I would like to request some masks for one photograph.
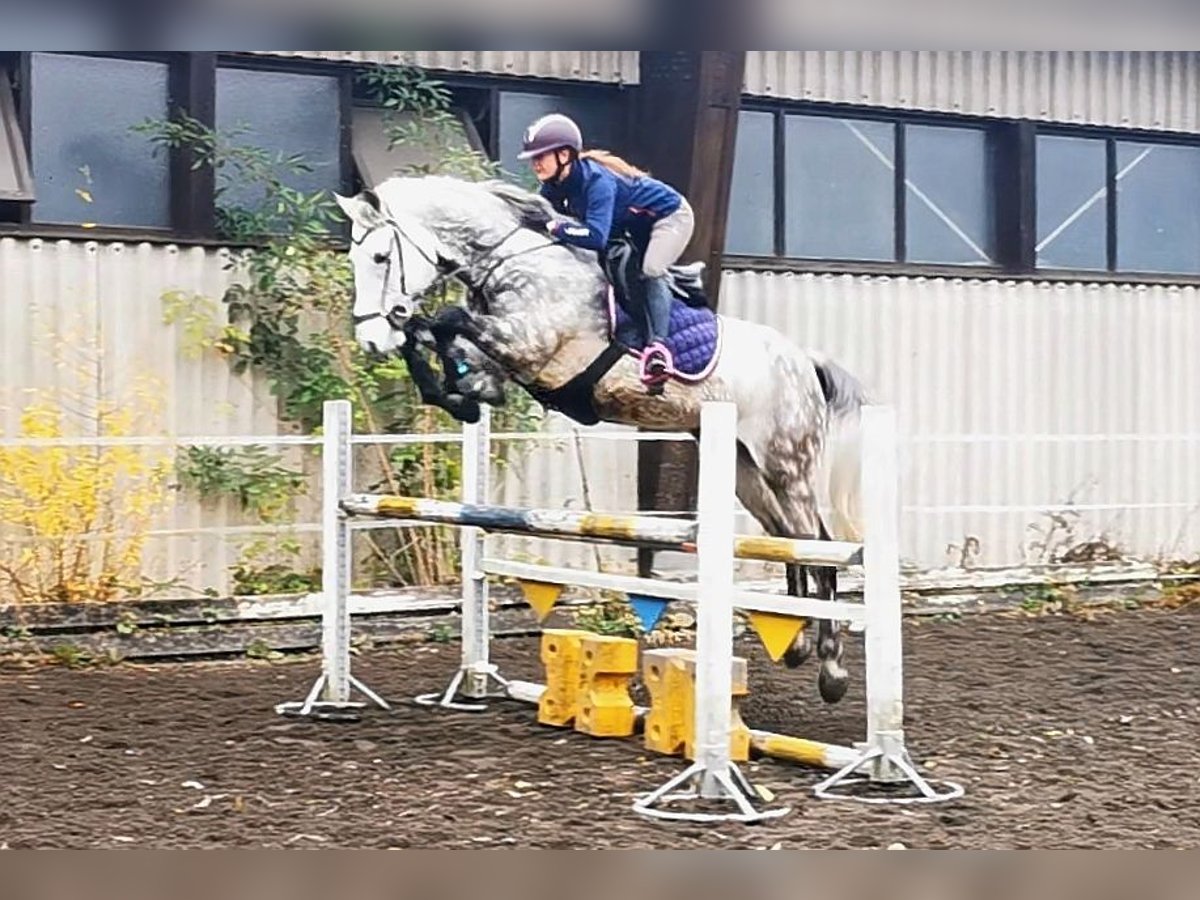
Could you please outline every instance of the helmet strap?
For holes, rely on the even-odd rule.
[[[578,155],[573,148],[559,148],[554,151],[556,163],[556,169],[554,179],[557,182],[561,182],[564,176],[564,172],[567,167],[574,163]],[[566,149],[569,158],[567,163],[563,163],[559,155],[560,151]]]

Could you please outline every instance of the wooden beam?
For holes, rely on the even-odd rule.
[[[632,142],[637,160],[655,175],[684,192],[695,212],[695,231],[683,258],[706,262],[705,287],[714,309],[719,303],[721,270],[745,59],[745,51],[642,51],[640,55],[640,81],[634,106]],[[698,470],[695,445],[655,442],[638,446],[638,508],[658,510],[693,510],[695,505],[695,484]],[[639,572],[648,576],[654,551],[639,551]]]
[[[190,148],[182,147],[171,150],[170,168],[172,229],[184,238],[212,238],[215,234],[215,172],[211,166],[195,166],[195,155]],[[176,53],[169,68],[169,115],[185,114],[211,127],[215,124],[215,88],[216,54],[209,52]]]

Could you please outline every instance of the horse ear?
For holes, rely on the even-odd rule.
[[[384,221],[378,205],[378,199],[372,192],[365,192],[354,197],[346,197],[334,192],[334,198],[339,206],[350,221],[368,229],[376,227]],[[364,198],[365,193],[370,193],[375,204]]]

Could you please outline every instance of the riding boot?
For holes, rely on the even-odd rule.
[[[646,307],[646,315],[649,331],[646,337],[647,346],[656,342],[664,343],[669,335],[671,313],[673,300],[666,276],[645,278],[644,291],[644,300]]]
[[[669,332],[672,298],[665,277],[643,278],[643,308],[646,326],[644,347],[641,360],[640,376],[650,395],[662,394],[664,384],[673,369],[673,359],[665,343]]]

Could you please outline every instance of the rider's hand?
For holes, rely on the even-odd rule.
[[[545,226],[546,230],[551,236],[555,235],[556,230],[559,223],[556,219],[548,219]]]

